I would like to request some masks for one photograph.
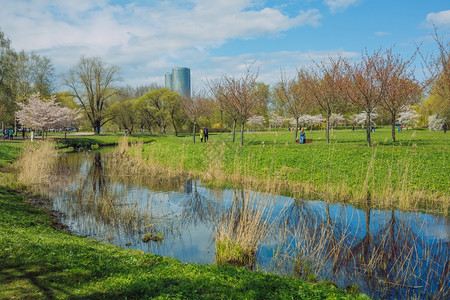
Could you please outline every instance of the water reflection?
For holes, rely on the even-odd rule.
[[[120,153],[95,153],[66,154],[61,157],[59,173],[61,180],[56,182],[50,194],[53,199],[52,208],[65,213],[64,221],[74,232],[125,247],[130,242],[132,248],[177,258],[185,262],[213,263],[217,260],[215,248],[222,235],[240,243],[243,237],[250,245],[254,256],[250,266],[282,274],[295,274],[300,277],[332,280],[343,288],[356,283],[364,293],[381,298],[427,297],[448,298],[449,274],[449,235],[450,223],[448,218],[418,213],[408,213],[394,210],[384,211],[372,209],[368,201],[361,210],[350,206],[313,201],[308,201],[241,190],[218,190],[205,188],[200,182],[180,173],[167,173],[157,168],[144,169],[144,164],[120,157]],[[162,242],[143,242],[142,238],[146,233],[163,235]]]

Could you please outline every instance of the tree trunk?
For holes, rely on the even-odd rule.
[[[193,142],[195,145],[195,137],[196,133],[195,128],[196,128],[196,124],[194,121],[193,132]]]
[[[326,143],[329,144],[329,139],[330,123],[330,118],[331,112],[327,112],[326,123]]]
[[[370,147],[371,145],[371,125],[370,112],[367,112],[367,115],[366,119],[367,123],[366,125],[367,141],[367,146]]]
[[[92,125],[93,125],[94,133],[96,135],[98,135],[100,132],[100,122],[99,120],[95,120]]]
[[[297,139],[298,135],[298,131],[299,125],[298,118],[296,118],[296,122],[295,133],[295,139]]]
[[[394,144],[395,140],[395,115],[393,115],[391,120],[392,132],[392,141]]]
[[[244,128],[245,122],[243,118],[241,121],[241,141],[240,143],[241,147],[243,146],[244,136]]]
[[[173,127],[174,127],[175,135],[176,136],[178,136],[178,132],[175,124],[175,121],[172,121]]]
[[[232,140],[233,144],[235,141],[235,131],[237,123],[237,119],[234,119],[233,123],[233,127]]]

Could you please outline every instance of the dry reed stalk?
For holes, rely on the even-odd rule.
[[[234,204],[230,207],[229,211],[222,215],[215,227],[216,259],[217,264],[225,264],[238,265],[250,267],[254,262],[254,257],[259,244],[264,240],[271,229],[272,222],[266,217],[271,214],[273,207],[272,202],[267,199],[259,199],[247,192],[242,192],[241,200],[236,195]]]
[[[55,169],[58,159],[58,155],[56,147],[54,144],[48,141],[42,141],[37,143],[27,143],[19,159],[16,161],[15,166],[18,170],[18,182],[24,184],[32,186],[41,185],[47,185],[52,183],[52,173]]]

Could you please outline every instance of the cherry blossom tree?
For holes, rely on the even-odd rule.
[[[332,112],[329,118],[329,121],[330,125],[335,126],[342,124],[345,122],[345,119],[343,115],[338,113],[339,114],[333,113]]]
[[[408,129],[409,126],[413,127],[418,123],[419,115],[418,113],[409,106],[407,107],[403,107],[403,109],[399,114],[399,116],[397,120],[398,123],[405,124],[407,129]]]
[[[23,125],[32,128],[41,129],[44,133],[50,129],[64,129],[74,123],[77,119],[81,118],[79,111],[68,109],[70,108],[59,106],[54,95],[51,98],[46,100],[42,99],[39,93],[35,93],[26,99],[26,103],[16,102],[20,109],[20,110],[16,112],[16,116],[19,122]]]
[[[436,114],[432,115],[431,115],[428,120],[428,127],[430,131],[437,131],[441,130],[443,125],[445,122],[446,121],[442,118],[441,118]]]
[[[269,123],[270,127],[278,128],[283,126],[289,119],[285,118],[285,117],[274,114],[269,119]]]
[[[317,115],[312,115],[307,114],[300,116],[299,121],[300,124],[303,124],[311,128],[311,131],[314,125],[319,124],[325,121],[325,119],[321,114]]]
[[[265,122],[265,118],[263,116],[257,115],[253,115],[255,116],[251,116],[247,121],[247,124],[256,128],[258,128],[264,126]]]
[[[358,125],[359,125],[367,124],[367,113],[366,111],[362,111],[361,113],[353,115],[351,118],[353,122],[354,123]],[[370,129],[371,125],[376,125],[374,121],[377,117],[378,119],[378,114],[375,110],[370,113],[370,122],[371,122],[369,127]]]

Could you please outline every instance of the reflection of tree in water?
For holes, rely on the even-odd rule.
[[[341,220],[332,220],[330,213],[330,206],[327,202],[324,216],[320,209],[314,207],[309,201],[300,200],[296,200],[284,211],[280,226],[280,231],[283,235],[282,240],[290,241],[278,249],[278,257],[291,257],[294,261],[294,272],[301,277],[306,278],[311,273],[317,276],[330,270],[335,274],[343,262],[343,253],[346,248],[345,241],[347,235],[342,229]],[[279,263],[286,266],[286,261],[281,260]]]
[[[100,152],[95,152],[90,170],[88,174],[88,178],[91,180],[92,186],[92,191],[95,193],[100,192],[98,193],[102,193],[106,183],[106,181],[103,170],[102,156]]]
[[[217,213],[218,208],[213,205],[214,203],[199,193],[197,186],[198,182],[192,179],[188,179],[185,186],[185,190],[187,198],[183,203],[183,207],[181,219],[181,225],[186,227],[190,224],[197,226],[201,224],[207,224],[212,222],[214,217]]]
[[[413,222],[399,217],[394,210],[390,212],[388,219],[375,230],[371,229],[373,222],[369,203],[363,207],[365,228],[359,229],[365,236],[358,238],[358,230],[352,233],[352,228],[347,224],[348,216],[338,217],[343,215],[331,216],[329,203],[325,204],[323,213],[309,202],[296,200],[285,210],[279,226],[283,242],[280,246],[275,257],[279,266],[289,267],[288,261],[293,265],[297,275],[307,277],[309,272],[320,278],[332,280],[339,283],[343,277],[347,278],[341,282],[348,285],[348,278],[354,278],[358,283],[364,292],[371,294],[377,297],[404,297],[419,296],[423,293],[432,294],[436,297],[448,296],[449,277],[448,272],[448,244],[438,243],[431,245],[421,239],[413,229]],[[290,260],[282,261],[289,256]]]

